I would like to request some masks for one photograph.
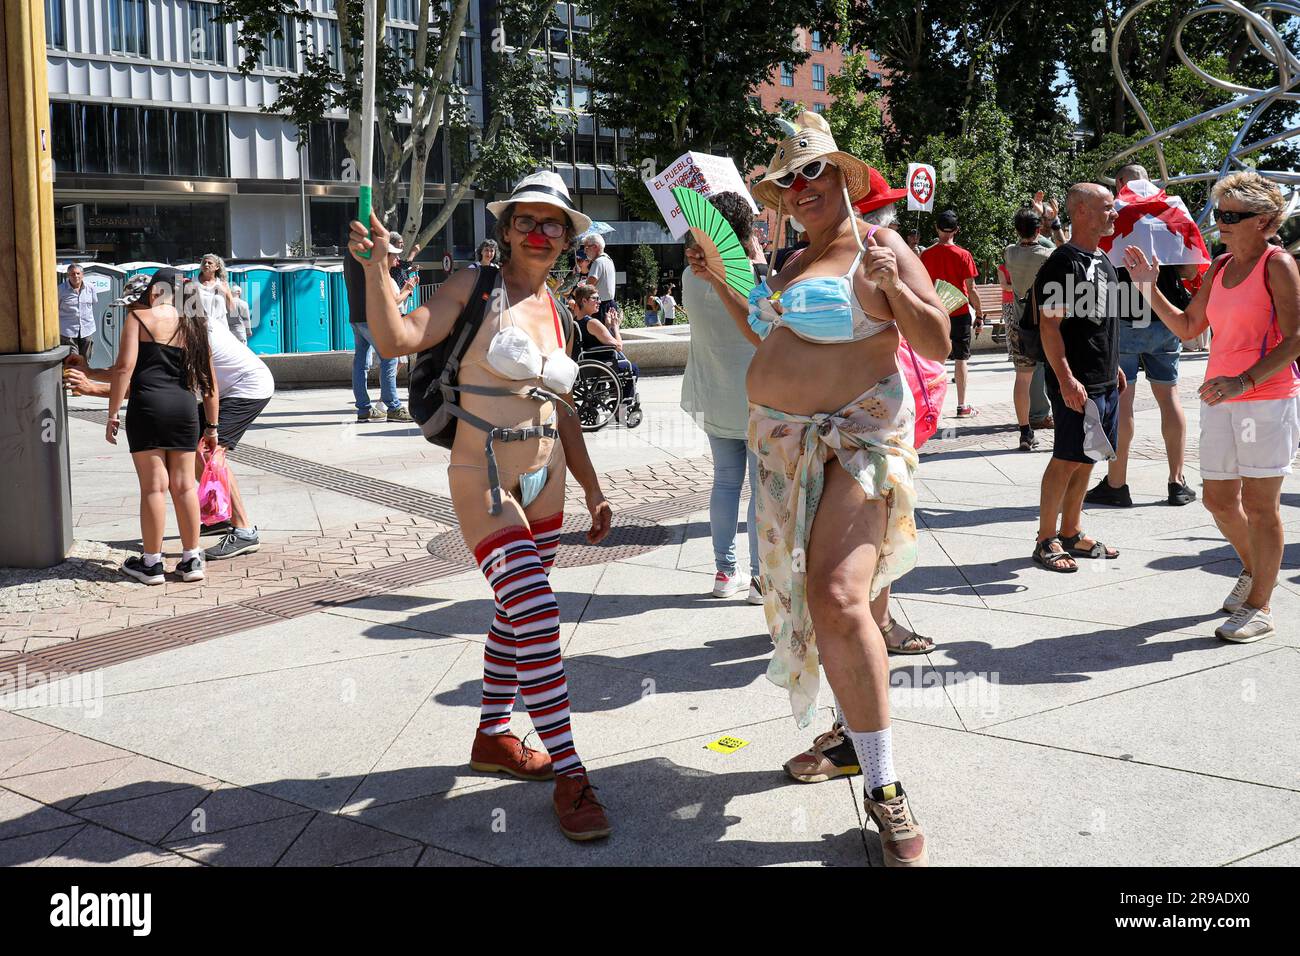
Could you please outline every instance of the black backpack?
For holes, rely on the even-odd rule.
[[[1017,325],[1019,351],[1028,359],[1038,362],[1047,360],[1042,345],[1037,303],[1034,293],[1035,284],[1019,303],[1020,313]]]
[[[409,409],[427,441],[445,448],[451,449],[455,437],[458,417],[450,408],[459,404],[457,400],[459,368],[466,352],[480,329],[499,274],[499,268],[494,266],[480,266],[476,286],[447,338],[420,353],[410,372],[409,385]],[[552,296],[564,333],[566,345],[572,348],[573,321],[566,307]]]

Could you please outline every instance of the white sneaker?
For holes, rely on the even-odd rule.
[[[730,575],[721,571],[716,572],[712,595],[717,598],[726,598],[735,595],[747,584],[747,579],[743,577],[737,572]]]
[[[1236,643],[1251,643],[1273,635],[1275,629],[1269,612],[1242,604],[1223,625],[1216,629],[1216,637]]]
[[[764,597],[761,589],[760,580],[756,577],[751,577],[747,598],[747,602],[751,605],[761,606],[764,602]]]
[[[1232,590],[1223,603],[1222,610],[1234,614],[1242,605],[1245,599],[1249,594],[1253,584],[1253,578],[1251,574],[1242,570]]]

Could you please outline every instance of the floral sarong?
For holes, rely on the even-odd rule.
[[[917,553],[914,475],[919,460],[912,445],[915,411],[913,398],[902,376],[894,373],[836,412],[801,416],[750,403],[748,442],[758,459],[756,514],[764,611],[775,648],[766,677],[789,692],[793,715],[801,728],[807,726],[814,716],[820,680],[816,637],[807,604],[806,551],[824,484],[824,466],[833,453],[870,499],[885,500],[887,509],[885,533],[870,590],[871,598],[914,566]]]

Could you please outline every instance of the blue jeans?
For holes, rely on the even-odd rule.
[[[710,501],[710,523],[716,570],[731,574],[736,572],[736,550],[735,545],[742,485],[748,463],[750,498],[746,519],[749,547],[750,577],[757,577],[759,567],[757,529],[755,514],[755,483],[757,479],[757,458],[748,450],[746,441],[739,439],[718,438],[710,435],[709,439],[714,465],[714,477]]]
[[[352,383],[356,407],[360,413],[368,411],[372,405],[367,386],[367,371],[370,364],[369,357],[374,344],[367,325],[352,323],[352,328],[354,335],[355,345],[352,375]],[[381,399],[391,412],[403,407],[397,391],[396,377],[398,360],[379,358]]]

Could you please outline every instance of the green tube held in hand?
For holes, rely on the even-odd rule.
[[[366,227],[367,236],[371,236],[370,225],[372,213],[372,187],[368,185],[360,185],[359,191],[358,220]],[[371,250],[360,251],[360,257],[367,260],[371,258]]]

